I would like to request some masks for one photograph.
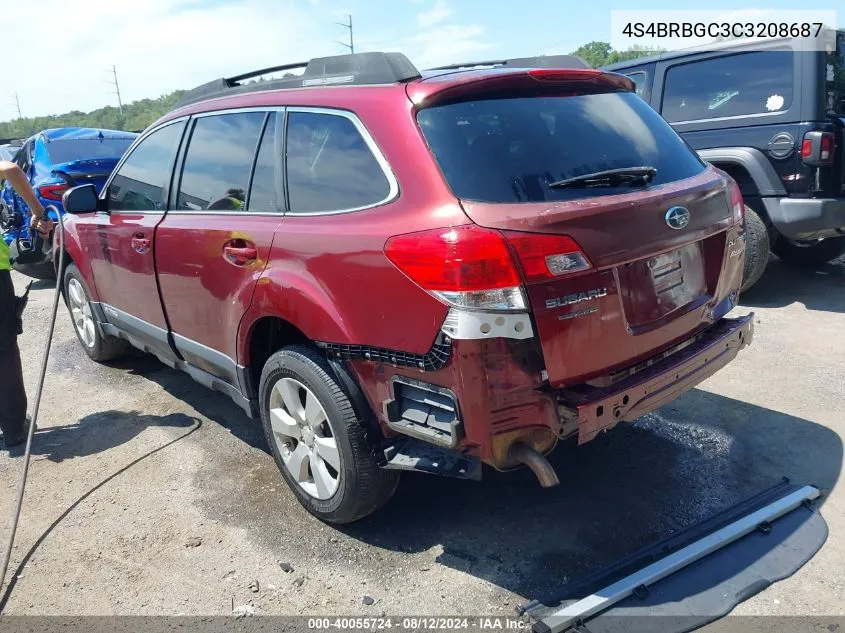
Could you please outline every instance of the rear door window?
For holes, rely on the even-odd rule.
[[[203,211],[240,211],[244,210],[251,172],[266,114],[262,112],[244,112],[198,117],[190,139],[184,162],[176,205],[176,210]]]
[[[150,134],[137,145],[119,168],[108,187],[108,211],[163,211],[167,201],[166,188],[169,183],[175,157],[185,124],[181,121],[160,128]]]
[[[417,116],[418,123],[451,189],[459,198],[489,202],[538,202],[617,194],[633,191],[629,186],[593,188],[553,189],[548,185],[556,181],[612,169],[646,166],[657,168],[651,186],[691,177],[703,171],[704,164],[651,107],[633,93],[620,92],[574,96],[496,98],[447,104],[421,110]]]
[[[374,206],[386,201],[393,195],[391,185],[384,170],[360,131],[352,120],[343,115],[319,112],[291,111],[288,116],[286,156],[288,191],[291,213],[310,213],[348,211]]]
[[[662,105],[662,114],[669,122],[682,122],[782,112],[789,108],[793,99],[793,53],[787,49],[744,53],[702,60],[675,66],[668,69],[665,77]]]
[[[281,120],[283,115],[271,111],[262,138],[253,173],[248,205],[250,211],[263,213],[272,212],[278,212],[284,206],[279,204],[282,191],[281,148],[281,135],[277,118]]]

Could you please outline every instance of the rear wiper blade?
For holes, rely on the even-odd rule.
[[[552,189],[559,189],[573,187],[599,187],[614,186],[620,184],[647,184],[653,179],[657,172],[657,168],[650,166],[637,166],[632,167],[612,169],[555,181],[547,185]]]

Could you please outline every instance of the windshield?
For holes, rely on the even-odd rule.
[[[836,35],[836,45],[835,50],[827,52],[825,69],[826,75],[826,111],[830,114],[837,116],[845,116],[845,31],[838,31]]]
[[[64,163],[76,160],[95,159],[119,159],[133,142],[135,138],[122,138],[118,139],[110,138],[94,138],[87,139],[59,139],[46,142],[46,146],[51,162],[55,164]]]
[[[555,182],[607,170],[647,166],[657,169],[650,187],[694,176],[704,170],[704,164],[656,112],[635,94],[619,92],[573,96],[498,98],[455,103],[423,109],[417,115],[418,123],[450,187],[458,198],[489,202],[538,202],[610,195],[631,192],[631,183],[619,182],[599,188],[571,188],[549,187]]]

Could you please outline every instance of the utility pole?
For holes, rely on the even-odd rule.
[[[121,115],[123,114],[122,107],[122,102],[119,87],[116,71],[116,67],[117,66],[113,65],[111,70],[106,69],[106,72],[112,73],[113,79],[108,81],[115,86],[115,94],[117,95],[119,106],[119,110]]]
[[[14,100],[17,110],[18,114],[18,118],[20,119],[24,118],[22,116],[19,99],[17,92],[14,95]]]
[[[348,44],[344,42],[337,41],[335,42],[349,49],[350,53],[354,54],[353,26],[352,25],[352,16],[350,13],[348,16],[348,22],[337,22],[337,24],[346,28],[349,30],[349,42]]]

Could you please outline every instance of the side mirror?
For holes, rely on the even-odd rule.
[[[87,184],[71,188],[63,194],[62,200],[63,206],[66,212],[72,214],[80,214],[96,212],[97,210],[98,198],[95,185],[91,184]]]

